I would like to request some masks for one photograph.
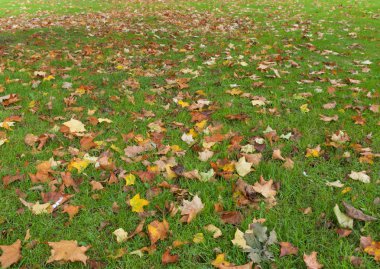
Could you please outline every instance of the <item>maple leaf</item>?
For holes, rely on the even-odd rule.
[[[170,249],[167,249],[162,256],[161,261],[163,265],[164,263],[164,265],[178,262],[179,258],[179,255],[175,254],[176,255],[172,255],[170,252]]]
[[[21,258],[21,240],[18,239],[18,240],[11,245],[0,245],[0,249],[2,253],[0,257],[0,263],[2,268],[7,268],[14,264],[16,264]]]
[[[132,211],[135,212],[139,213],[144,212],[144,211],[143,207],[148,205],[150,201],[143,199],[140,198],[140,194],[136,194],[129,202],[131,207],[132,207]]]
[[[303,259],[308,269],[319,269],[323,268],[323,265],[318,262],[317,259],[317,252],[313,251],[310,255],[305,254],[303,255]]]
[[[297,255],[298,253],[298,248],[293,246],[290,242],[281,242],[279,243],[281,247],[280,253],[280,257],[282,257],[288,255]]]
[[[165,220],[164,220],[161,222],[160,222],[156,220],[147,225],[148,233],[151,243],[151,245],[154,245],[158,240],[162,240],[166,239],[168,231],[169,231],[169,223]]]
[[[276,191],[273,187],[273,180],[271,179],[267,181],[266,182],[262,176],[260,178],[260,182],[255,182],[254,187],[253,185],[253,190],[262,195],[266,198],[273,197],[275,196],[277,192]]]
[[[126,186],[133,185],[135,184],[136,177],[134,176],[136,175],[130,174],[129,174],[124,177],[124,178],[126,182]]]
[[[219,254],[218,254],[215,259],[211,263],[214,267],[219,268],[222,264],[226,266],[229,266],[230,264],[229,262],[225,260],[225,254],[223,253]]]
[[[273,149],[272,159],[276,160],[280,160],[285,161],[285,159],[281,154],[281,150],[279,149],[275,149],[274,151]]]
[[[370,178],[366,173],[366,171],[357,172],[351,171],[352,172],[348,175],[351,179],[360,181],[364,183],[370,183]]]
[[[120,228],[116,229],[113,233],[116,237],[116,241],[119,243],[125,242],[128,238],[128,234],[123,228]]]
[[[69,132],[72,133],[81,135],[82,133],[86,132],[85,126],[84,125],[81,121],[74,119],[70,119],[70,121],[64,122],[63,125],[69,128]]]
[[[253,163],[246,162],[246,158],[245,157],[241,157],[237,163],[235,163],[235,167],[238,174],[243,177],[251,172],[251,168],[253,164]]]
[[[81,207],[82,206],[67,205],[66,204],[63,208],[62,212],[65,213],[66,213],[70,216],[69,217],[70,222],[74,217],[74,216],[78,214]]]
[[[74,262],[78,261],[84,263],[82,264],[86,264],[88,257],[85,253],[90,247],[91,246],[78,246],[77,241],[73,240],[62,240],[58,242],[48,242],[48,245],[52,248],[51,251],[51,255],[46,263],[50,263],[56,261],[70,262]]]
[[[244,233],[238,229],[237,228],[234,237],[234,239],[230,241],[234,244],[232,245],[234,245],[239,247],[244,250],[249,250],[250,248],[250,246],[248,246],[246,240],[244,238]]]
[[[370,245],[365,248],[364,251],[370,255],[374,256],[375,261],[380,262],[380,242],[372,241]]]
[[[192,201],[184,200],[183,199],[183,204],[180,208],[182,217],[180,221],[185,222],[190,223],[195,217],[204,207],[204,205],[199,197],[196,194],[193,199]]]
[[[213,238],[217,238],[221,236],[222,236],[222,231],[217,227],[215,225],[209,224],[204,227],[204,229],[212,233],[213,233]]]

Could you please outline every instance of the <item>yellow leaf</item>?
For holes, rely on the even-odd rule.
[[[177,152],[182,151],[181,147],[178,145],[172,145],[171,147],[172,151]]]
[[[300,106],[300,109],[302,113],[307,113],[311,110],[308,108],[308,104],[304,104]]]
[[[198,233],[194,235],[193,242],[197,244],[200,243],[202,243],[204,241],[204,237],[203,233]]]
[[[200,131],[202,131],[205,127],[207,123],[207,120],[204,120],[195,124],[196,128]]]
[[[119,153],[122,154],[124,153],[120,148],[113,144],[112,144],[110,148]]]
[[[372,241],[371,245],[366,247],[364,250],[364,251],[370,255],[374,256],[375,261],[379,262],[380,260],[380,242]]]
[[[347,187],[345,188],[340,192],[343,194],[350,192],[352,189],[351,187]]]
[[[188,135],[190,135],[194,138],[198,136],[198,134],[194,129],[190,129],[188,133]]]
[[[71,161],[68,166],[68,170],[71,171],[75,168],[76,170],[77,168],[78,173],[80,173],[84,171],[86,169],[90,162],[87,160],[76,159],[76,160]]]
[[[126,184],[126,186],[133,185],[135,184],[135,179],[136,179],[135,175],[131,174],[129,174],[125,176]]]
[[[179,100],[178,102],[178,106],[179,105],[184,108],[189,106],[189,103],[187,102],[185,102],[181,100]]]
[[[42,80],[45,81],[49,81],[55,79],[55,77],[51,75],[50,75],[46,77]]]
[[[229,262],[225,260],[225,254],[223,253],[217,255],[215,260],[211,263],[212,265],[218,268],[219,267],[222,265],[227,266],[231,265],[230,264]]]
[[[136,194],[130,201],[130,206],[132,207],[132,211],[140,213],[140,212],[144,212],[144,211],[143,207],[149,204],[149,201],[144,199],[142,199],[140,198],[140,194]]]
[[[33,214],[38,215],[43,214],[47,214],[51,213],[52,209],[51,204],[49,203],[41,204],[40,205],[38,201],[37,203],[32,206],[31,209]]]
[[[29,101],[28,107],[30,108],[34,108],[36,104],[36,103],[33,99],[30,103]]]

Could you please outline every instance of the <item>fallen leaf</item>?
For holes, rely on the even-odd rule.
[[[197,244],[204,242],[204,237],[203,233],[196,233],[193,238],[193,242]]]
[[[85,126],[84,125],[81,121],[74,119],[70,119],[70,121],[64,122],[63,125],[69,128],[70,133],[76,133],[80,134],[86,132]]]
[[[170,249],[167,249],[162,256],[161,261],[163,265],[164,263],[164,265],[178,262],[179,258],[179,255],[175,254],[176,255],[172,255],[170,252]]]
[[[158,240],[162,240],[166,239],[168,231],[169,231],[169,223],[165,220],[164,219],[161,223],[157,220],[156,220],[152,222],[147,226],[148,232],[148,233],[151,243],[151,245],[154,245]]]
[[[285,161],[285,159],[283,156],[282,158],[281,151],[280,149],[275,149],[273,150],[272,159],[276,160],[280,160]]]
[[[246,162],[246,158],[245,157],[241,157],[237,163],[235,163],[235,167],[238,174],[243,177],[250,173],[251,171],[252,163]]]
[[[310,255],[305,254],[303,255],[303,259],[308,269],[319,269],[323,268],[323,265],[318,262],[317,259],[317,252],[313,251]]]
[[[370,178],[366,173],[366,171],[357,172],[353,171],[350,171],[352,172],[348,175],[351,179],[360,181],[364,183],[370,183]]]
[[[339,225],[343,228],[346,228],[353,229],[353,219],[341,212],[338,205],[336,204],[334,208],[334,212],[338,221]]]
[[[113,233],[116,237],[116,241],[119,243],[125,242],[128,238],[128,234],[123,228],[120,228],[116,229]]]
[[[352,218],[355,219],[363,221],[373,221],[377,220],[377,218],[364,214],[362,211],[355,208],[351,205],[344,201],[342,203],[345,208],[346,212],[347,215]]]
[[[48,242],[48,245],[52,248],[51,251],[51,255],[46,263],[50,263],[56,261],[70,262],[74,262],[78,261],[84,263],[82,264],[86,264],[88,257],[85,253],[90,247],[91,246],[78,246],[77,241],[73,240],[61,240],[63,241],[55,242]]]
[[[374,256],[375,261],[380,262],[380,242],[378,242],[372,241],[370,246],[368,246],[363,250],[368,254]]]
[[[132,207],[132,211],[134,212],[138,212],[139,213],[144,212],[144,211],[143,207],[148,205],[149,203],[149,201],[140,198],[140,194],[136,194],[129,202],[130,206]]]
[[[288,255],[297,255],[298,253],[298,248],[293,246],[290,242],[279,242],[279,243],[281,247],[280,253],[280,257],[282,257]]]
[[[21,240],[18,239],[18,240],[11,245],[0,245],[0,249],[2,253],[0,257],[0,263],[2,268],[7,268],[14,264],[16,264],[21,258]]]
[[[222,231],[217,227],[211,224],[204,226],[204,229],[212,233],[213,233],[213,238],[220,238],[218,237],[222,236]]]
[[[192,201],[184,200],[183,199],[183,204],[184,205],[180,206],[181,214],[183,217],[181,219],[182,222],[185,222],[190,223],[200,211],[202,211],[204,207],[204,205],[199,197],[196,194],[193,199]]]
[[[242,214],[238,211],[223,211],[225,212],[221,212],[220,217],[223,223],[229,223],[227,224],[237,225],[241,223],[243,219],[243,218]]]

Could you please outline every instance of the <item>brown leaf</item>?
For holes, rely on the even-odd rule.
[[[177,255],[171,255],[170,253],[170,249],[167,249],[162,256],[162,264],[167,265],[165,264],[174,263],[178,262],[179,258],[180,257],[176,254]]]
[[[221,212],[220,217],[223,223],[229,223],[227,224],[237,225],[241,223],[243,219],[243,217],[241,213],[237,211],[223,211],[225,212]]]
[[[313,251],[310,255],[305,254],[303,255],[303,259],[308,269],[319,269],[323,268],[323,265],[318,262],[317,259],[317,252]]]
[[[363,221],[372,221],[377,220],[377,218],[364,214],[362,211],[355,208],[349,204],[344,201],[342,203],[345,208],[346,212],[347,215],[352,218],[355,219]]]
[[[276,191],[274,188],[273,184],[273,180],[271,179],[267,181],[266,182],[262,176],[260,178],[260,182],[255,182],[253,189],[254,190],[262,195],[266,198],[275,196],[277,192]]]
[[[130,239],[134,237],[136,235],[142,232],[145,222],[145,218],[144,220],[143,218],[137,226],[135,230],[130,234],[129,233],[128,239]]]
[[[275,149],[273,150],[272,159],[276,160],[280,160],[285,161],[285,159],[281,154],[281,150],[279,149]]]
[[[337,121],[339,119],[338,115],[330,116],[332,117],[328,116],[327,116],[320,114],[319,117],[320,115],[320,120],[324,121],[325,122]]]
[[[18,181],[24,179],[24,175],[21,175],[18,170],[16,174],[17,175],[10,176],[12,175],[7,175],[2,178],[3,184],[5,186],[7,186],[13,182]]]
[[[89,150],[89,149],[97,147],[97,144],[93,142],[94,138],[95,137],[89,136],[84,136],[80,141],[81,149],[85,150]]]
[[[255,191],[253,186],[247,183],[243,180],[239,178],[236,183],[236,189],[242,193],[246,198],[252,201],[256,198],[257,198],[258,193]]]
[[[70,222],[74,217],[76,215],[79,213],[79,208],[80,210],[81,206],[68,205],[64,205],[62,212],[65,213],[66,213],[70,216],[69,217]]]
[[[0,245],[0,248],[2,252],[2,254],[0,257],[0,263],[2,268],[7,268],[16,263],[21,259],[21,240],[18,239],[16,242],[11,245]]]
[[[86,264],[88,257],[85,253],[90,247],[91,246],[78,246],[77,241],[73,240],[61,240],[63,241],[55,242],[48,242],[48,245],[52,248],[51,251],[51,255],[46,263],[50,263],[55,261],[72,262],[78,261],[83,263]]]
[[[102,184],[100,182],[93,180],[89,183],[92,185],[92,191],[101,190],[104,188]]]
[[[223,263],[217,266],[219,267],[216,268],[223,269],[252,269],[253,263],[254,262],[249,262],[249,263],[242,265],[225,264]]]
[[[168,231],[169,231],[169,223],[165,220],[162,221],[164,222],[160,222],[157,220],[155,220],[148,225],[148,233],[151,243],[151,245],[154,245],[158,240],[162,240],[166,239]]]
[[[339,228],[340,229],[336,229],[336,231],[340,238],[341,236],[342,238],[345,237],[349,236],[352,232],[353,231],[349,229],[345,229]]]
[[[190,223],[200,211],[202,211],[204,207],[204,205],[199,197],[197,195],[195,195],[192,201],[187,200],[183,200],[183,204],[180,208],[182,217],[180,221],[185,222]]]
[[[355,267],[361,267],[361,266],[363,262],[361,258],[360,257],[352,256],[351,255],[350,260],[351,264]]]
[[[279,243],[281,247],[280,253],[280,257],[282,257],[288,255],[297,255],[298,253],[298,248],[293,246],[290,242],[281,242]]]
[[[369,246],[371,245],[372,241],[372,240],[371,236],[366,237],[362,236],[360,238],[360,246],[363,250],[364,249]]]

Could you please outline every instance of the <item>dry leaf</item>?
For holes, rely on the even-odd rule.
[[[204,207],[204,205],[199,197],[196,194],[193,199],[192,201],[184,200],[183,199],[183,204],[184,205],[180,206],[181,214],[183,217],[181,219],[182,222],[185,222],[190,223],[195,217]]]
[[[204,229],[212,233],[213,233],[213,238],[217,238],[221,236],[222,236],[222,231],[217,227],[211,224],[204,226]]]
[[[305,254],[303,255],[303,259],[308,269],[319,269],[323,268],[323,265],[318,262],[317,259],[317,252],[313,251],[310,255]]]
[[[370,178],[366,173],[366,171],[357,172],[351,171],[352,172],[348,175],[351,179],[360,181],[364,183],[370,183]]]
[[[297,255],[298,253],[298,248],[293,246],[290,242],[281,242],[279,243],[281,247],[280,253],[280,257],[282,257],[288,255]]]
[[[251,172],[251,168],[253,164],[248,162],[246,162],[246,158],[245,157],[241,157],[237,163],[235,163],[235,167],[238,174],[243,177],[247,175],[247,174]]]
[[[70,262],[74,262],[78,261],[84,263],[82,264],[86,264],[88,258],[85,253],[90,247],[91,246],[78,246],[77,241],[72,240],[66,241],[68,240],[61,240],[63,241],[55,242],[48,242],[48,245],[52,248],[51,251],[51,255],[46,263],[50,263],[56,261]]]
[[[164,222],[158,222],[160,221],[155,220],[148,225],[148,233],[151,243],[151,245],[154,245],[158,240],[162,240],[166,239],[168,231],[169,231],[169,223],[165,220],[162,221]]]
[[[281,151],[280,149],[275,149],[273,150],[272,159],[276,160],[280,160],[285,161],[285,159],[283,156],[282,158]]]
[[[179,258],[179,255],[174,255],[170,254],[170,249],[167,249],[164,253],[161,259],[162,264],[166,265],[167,264],[174,263],[178,262]]]
[[[334,212],[337,218],[339,224],[342,228],[346,228],[353,229],[353,219],[341,212],[338,205],[336,204],[334,208]]]
[[[128,238],[128,234],[123,228],[120,228],[116,229],[113,233],[116,237],[116,241],[119,243],[125,242]]]
[[[343,201],[342,203],[345,208],[346,212],[347,215],[352,218],[355,219],[363,221],[372,221],[377,220],[377,218],[364,214],[362,211],[355,208],[349,204]]]
[[[2,268],[7,268],[14,264],[16,264],[21,258],[21,240],[18,239],[16,242],[11,245],[0,245],[0,249],[2,253],[0,257],[0,263]]]
[[[64,122],[63,125],[69,128],[70,133],[81,133],[86,132],[85,126],[84,125],[81,121],[74,119],[70,119],[70,121]]]

